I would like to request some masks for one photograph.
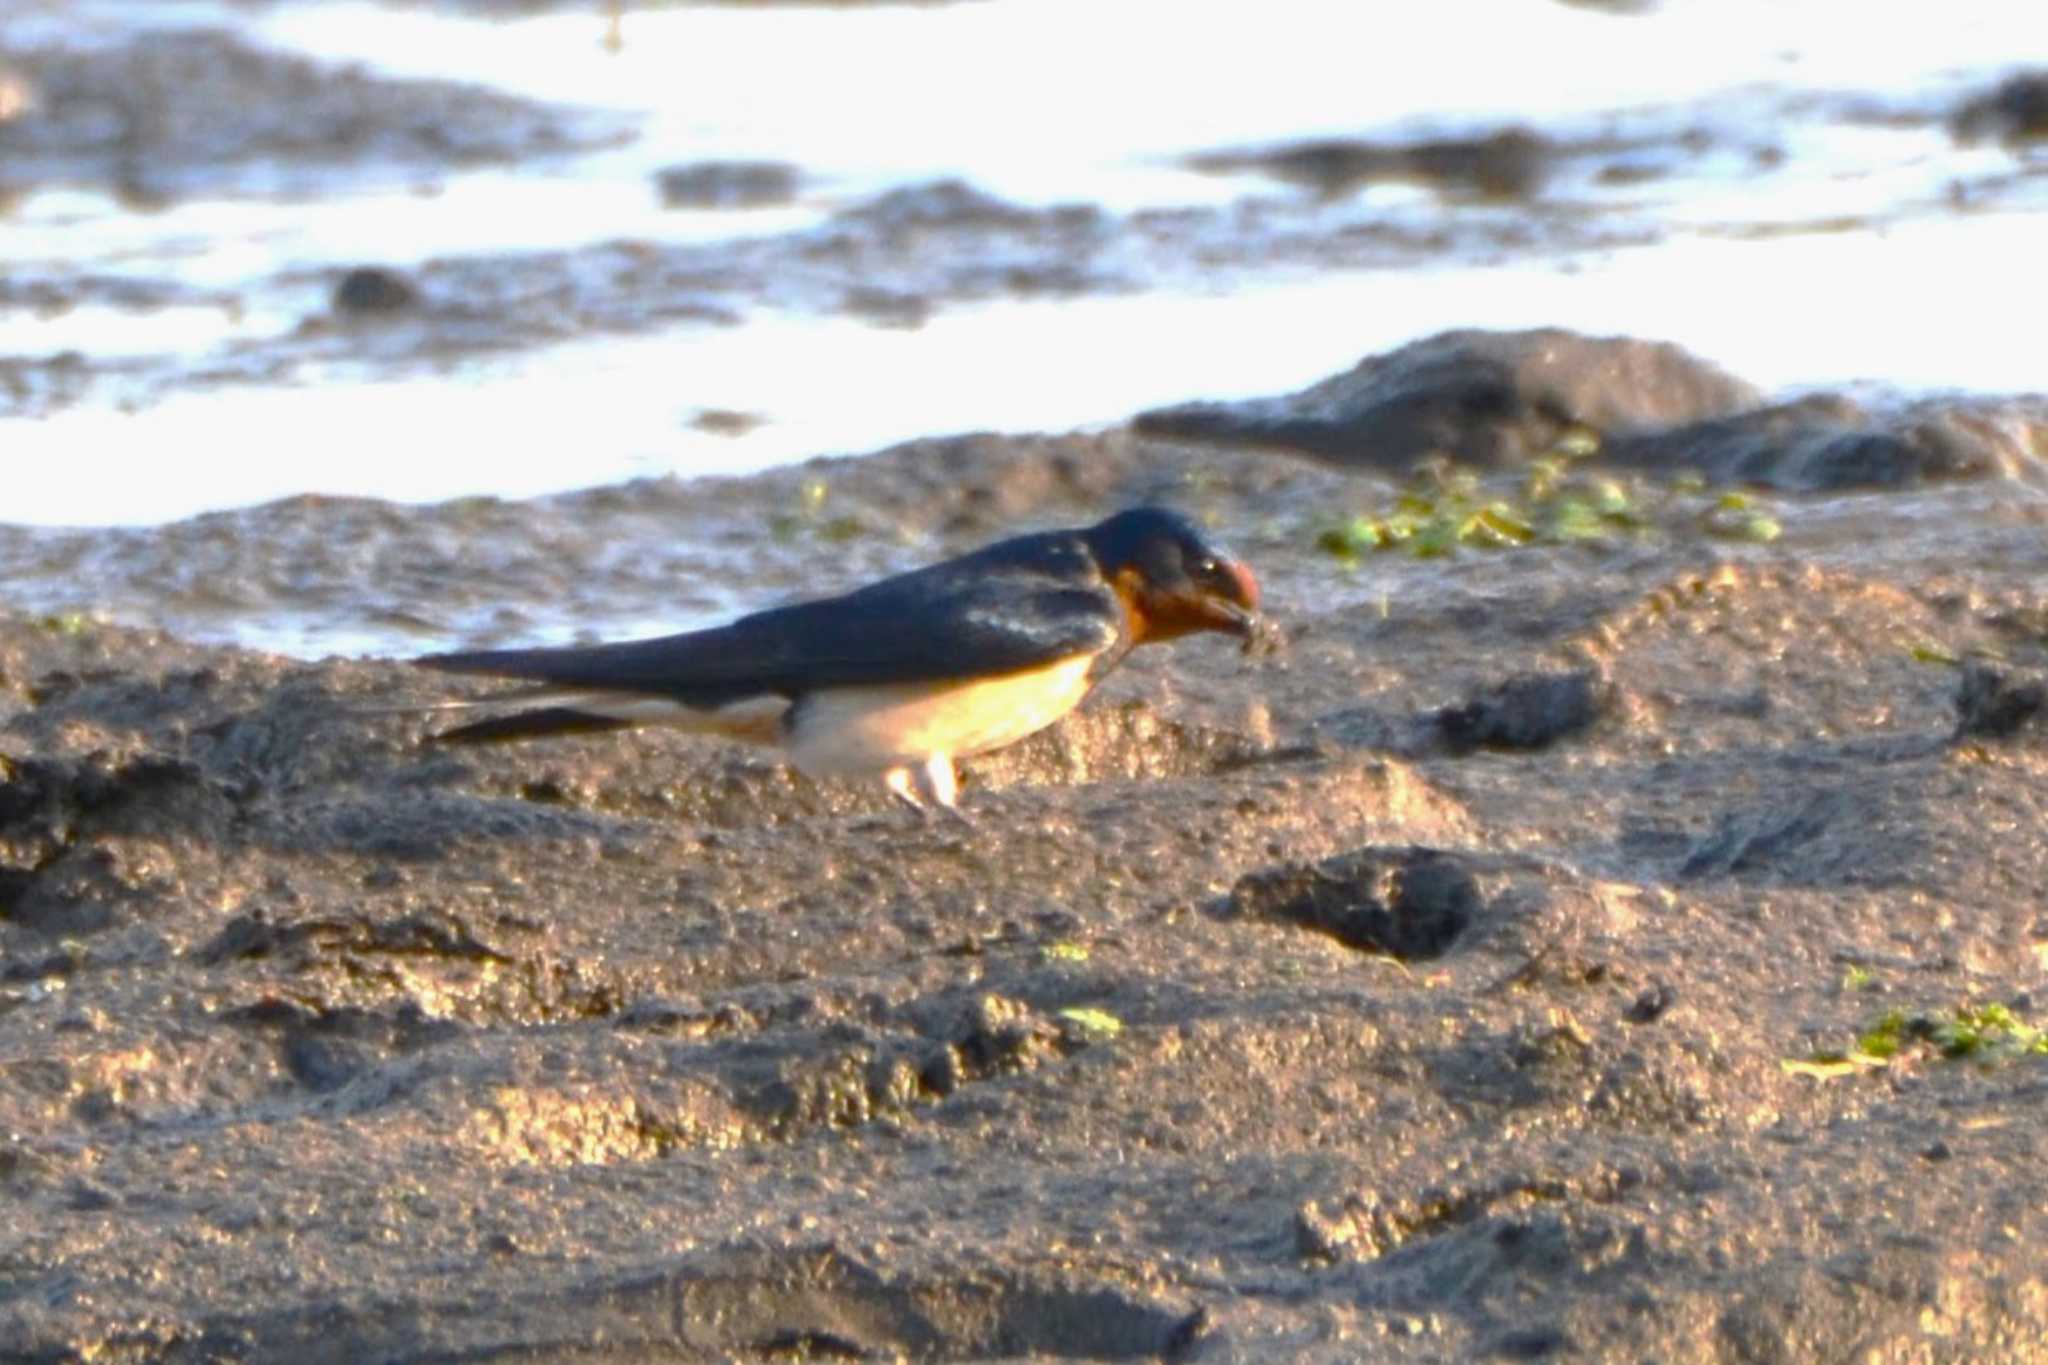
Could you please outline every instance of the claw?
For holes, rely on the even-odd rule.
[[[949,754],[931,754],[916,768],[904,766],[889,769],[883,779],[890,792],[928,823],[934,807],[963,826],[973,827],[975,822],[957,804],[958,787],[957,778]]]

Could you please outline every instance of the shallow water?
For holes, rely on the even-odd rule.
[[[1243,12],[1149,0],[1105,9],[1074,0],[868,7],[683,6],[626,14],[613,43],[604,19],[579,8],[506,17],[349,3],[144,5],[46,0],[0,18],[0,56],[54,43],[113,45],[146,26],[213,29],[379,77],[452,79],[590,112],[634,132],[625,142],[496,165],[417,166],[369,157],[318,173],[256,159],[200,193],[138,206],[115,186],[54,178],[21,190],[0,222],[16,293],[0,303],[0,354],[75,366],[80,395],[0,417],[11,473],[0,520],[32,526],[144,526],[310,492],[423,503],[477,494],[526,497],[648,475],[734,473],[960,430],[1056,430],[1112,424],[1147,406],[1284,391],[1444,327],[1551,325],[1670,338],[1774,392],[1850,384],[1996,392],[2039,387],[2029,309],[2008,307],[2048,231],[2048,184],[2037,153],[1959,144],[1941,120],[2019,59],[2048,52],[2048,17],[2024,5],[1678,3],[1628,18],[1515,0],[1404,10],[1398,30],[1312,0]],[[643,252],[696,246],[800,263],[836,214],[891,189],[950,176],[1019,205],[1095,205],[1096,284],[1052,292],[930,288],[916,326],[879,326],[836,305],[833,279],[706,296],[727,319],[579,324],[575,297],[559,323],[486,346],[436,348],[372,327],[317,341],[337,269],[373,262],[408,268],[503,259],[503,290],[538,289],[534,253],[567,253],[567,274],[601,295],[612,242]],[[1532,197],[1497,203],[1399,182],[1339,195],[1191,168],[1191,155],[1329,135],[1382,140],[1488,132],[1509,124],[1535,128],[1559,149]],[[652,176],[678,162],[765,157],[796,164],[803,178],[792,203],[745,211],[665,209]],[[360,621],[242,586],[231,635],[306,652],[404,646],[363,601]],[[116,592],[60,557],[41,562],[15,540],[13,601],[153,620],[146,579]],[[572,623],[535,606],[526,627],[561,635]],[[1160,215],[1191,214],[1186,231],[1159,231]]]
[[[1884,234],[1815,235],[1771,242],[1694,237],[1556,266],[1450,264],[1405,271],[1308,275],[1212,295],[1173,293],[981,304],[945,312],[915,331],[879,329],[843,318],[760,317],[737,329],[684,328],[653,336],[580,341],[478,359],[454,374],[395,378],[342,372],[305,386],[171,392],[138,413],[94,406],[22,426],[7,437],[11,452],[63,476],[28,480],[10,491],[8,520],[41,524],[141,524],[306,492],[424,502],[485,492],[517,498],[653,474],[732,474],[825,453],[854,453],[937,432],[1084,428],[1194,396],[1224,400],[1297,387],[1442,327],[1538,327],[1565,317],[1583,331],[1684,337],[1688,348],[1774,391],[1883,380],[1909,390],[2025,391],[2040,381],[2038,355],[2015,337],[2021,321],[1898,327],[1897,317],[1949,319],[1957,297],[1993,297],[2006,283],[2012,259],[2048,234],[2048,213],[1906,223]],[[763,415],[768,420],[740,437],[706,432],[685,420],[703,406]],[[1828,318],[1825,345],[1801,321]],[[165,461],[163,451],[206,451],[202,459]],[[1673,279],[1715,282],[1716,288],[1673,289]]]

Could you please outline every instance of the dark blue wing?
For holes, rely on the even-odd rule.
[[[654,639],[582,648],[489,651],[431,656],[418,661],[429,668],[536,680],[557,685],[664,695],[701,707],[768,692],[793,697],[821,688],[952,679],[1020,671],[1081,654],[1100,655],[1118,648],[1124,627],[1121,609],[1084,548],[1070,534],[1052,533],[1007,541],[970,555],[888,579],[841,597],[764,611],[719,628]]]

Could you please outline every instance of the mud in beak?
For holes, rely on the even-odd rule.
[[[1263,618],[1257,611],[1223,599],[1209,598],[1204,601],[1204,613],[1218,630],[1248,639],[1259,630]]]

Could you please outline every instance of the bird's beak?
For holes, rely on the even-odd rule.
[[[1227,567],[1236,591],[1233,598],[1218,594],[1205,596],[1203,600],[1204,614],[1210,618],[1214,628],[1237,636],[1248,641],[1254,638],[1261,624],[1260,607],[1261,596],[1257,580],[1248,566],[1241,563],[1232,563]]]
[[[1222,599],[1210,598],[1204,602],[1204,613],[1217,630],[1249,639],[1257,632],[1261,619],[1259,612]]]

